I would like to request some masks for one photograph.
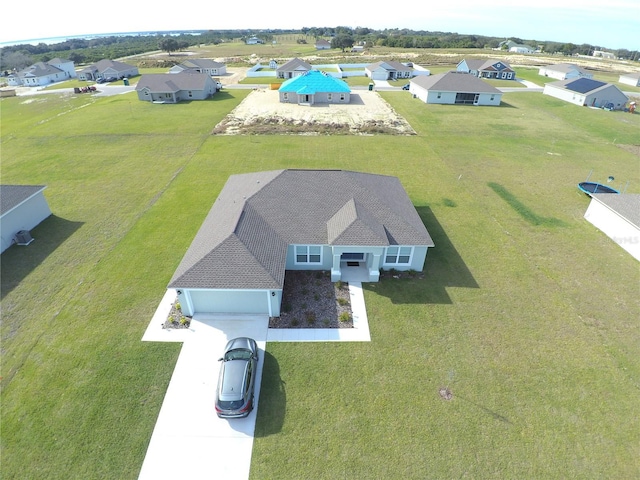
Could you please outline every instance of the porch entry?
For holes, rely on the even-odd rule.
[[[361,262],[365,261],[364,253],[341,253],[341,264],[345,264],[350,267],[356,267],[361,266]]]

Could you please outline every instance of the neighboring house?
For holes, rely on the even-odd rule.
[[[509,64],[501,60],[491,59],[463,59],[457,66],[456,71],[471,74],[479,78],[495,79],[514,80],[516,79],[516,74]]]
[[[38,62],[16,73],[10,74],[7,80],[9,85],[16,86],[43,86],[73,78],[77,78],[73,61],[56,58],[46,62]]]
[[[0,223],[1,253],[15,243],[22,244],[29,243],[31,238],[29,231],[34,228],[52,213],[44,196],[43,192],[46,186],[38,185],[0,185]]]
[[[253,36],[246,40],[246,44],[251,45],[262,44],[263,42],[260,38]]]
[[[169,73],[180,73],[189,70],[201,73],[205,73],[214,77],[224,75],[227,73],[226,66],[225,64],[209,59],[190,59],[172,67],[169,71]]]
[[[338,170],[296,170],[292,169],[249,173],[230,176],[167,287],[176,289],[184,313],[189,316],[198,313],[223,313],[280,315],[285,270],[313,270],[330,271],[332,281],[339,281],[345,269],[358,268],[372,282],[378,282],[380,270],[423,270],[428,249],[435,244],[397,177]]]
[[[640,75],[639,71],[634,73],[629,73],[620,75],[619,79],[619,83],[621,83],[633,86],[640,86]]]
[[[190,72],[192,73],[182,72],[184,73],[166,74],[143,74],[140,78],[136,86],[136,90],[139,100],[148,101],[156,103],[176,103],[183,100],[203,100],[212,96],[216,91],[216,84],[209,74]]]
[[[397,61],[381,61],[368,65],[365,68],[365,75],[373,80],[386,80],[409,79],[413,76],[413,69]]]
[[[411,80],[409,90],[415,97],[429,104],[468,104],[490,106],[500,105],[502,92],[491,85],[473,75],[459,72],[446,73],[428,76],[418,76]]]
[[[592,194],[590,203],[584,217],[586,219],[638,260],[640,260],[640,194]]]
[[[582,106],[609,108],[619,110],[624,108],[628,98],[617,86],[607,83],[586,78],[579,78],[547,83],[544,88],[543,93],[574,104]]]
[[[615,59],[615,55],[613,53],[604,51],[596,50],[594,50],[593,55],[593,57],[598,57],[608,59]]]
[[[350,88],[343,80],[335,78],[322,72],[315,70],[311,70],[302,75],[291,78],[282,83],[278,91],[279,95],[279,99],[281,103],[315,104],[322,103],[350,103]]]
[[[509,52],[516,53],[530,54],[535,52],[536,50],[535,48],[528,45],[518,44],[509,47]]]
[[[269,69],[276,70],[278,68],[278,64],[276,60],[275,59],[271,59],[269,63]]]
[[[117,79],[128,78],[139,75],[138,67],[114,60],[103,59],[83,69],[78,72],[78,77],[80,80],[95,81],[99,79],[104,79],[113,78]]]
[[[294,58],[276,69],[276,74],[277,78],[282,78],[287,79],[304,74],[307,72],[312,70],[313,68],[310,64],[304,61],[299,58]]]
[[[592,79],[593,75],[582,68],[572,64],[564,63],[556,64],[540,67],[539,71],[539,75],[562,80],[584,78]]]
[[[318,50],[324,50],[331,49],[331,43],[328,41],[324,39],[320,39],[315,42],[315,48]]]

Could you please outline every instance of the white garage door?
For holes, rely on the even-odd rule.
[[[259,314],[269,314],[268,291],[212,291],[201,290],[190,292],[191,298],[195,313],[236,313]]]

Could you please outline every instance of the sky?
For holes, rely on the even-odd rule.
[[[640,50],[640,0],[537,0],[526,3],[511,0],[492,0],[489,5],[477,0],[451,0],[432,2],[421,0],[405,0],[401,2],[358,1],[326,0],[319,2],[271,2],[264,0],[244,0],[238,4],[231,2],[214,2],[210,0],[188,0],[182,10],[176,9],[174,3],[149,7],[150,2],[108,0],[97,2],[53,2],[49,0],[33,0],[29,2],[10,2],[2,7],[3,21],[0,30],[0,43],[55,37],[68,37],[93,34],[181,30],[256,29],[300,29],[304,27],[366,27],[376,29],[390,28],[450,32],[508,38],[515,37],[530,40],[593,45],[610,49]],[[38,13],[29,17],[30,12]]]

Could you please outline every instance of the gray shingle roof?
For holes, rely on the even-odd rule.
[[[230,176],[169,283],[170,288],[282,288],[288,246],[292,244],[339,245],[420,245],[433,246],[433,242],[397,177],[338,170],[277,170]]]
[[[640,230],[640,194],[592,194],[591,196],[599,201],[624,218],[635,226]]]
[[[183,90],[202,90],[206,88],[206,82],[212,80],[208,74],[189,71],[172,74],[143,74],[140,78],[136,86],[136,92],[146,88],[154,92],[177,92]]]
[[[492,93],[501,94],[500,90],[471,74],[460,72],[447,72],[447,73],[425,76],[419,76],[412,79],[411,82],[427,90],[435,90],[445,92],[468,93]]]
[[[33,196],[46,188],[46,186],[40,185],[0,185],[0,216],[4,215],[18,206]]]
[[[304,70],[311,70],[313,69],[312,65],[296,57],[290,60],[281,66],[276,69],[277,72],[283,71]]]

